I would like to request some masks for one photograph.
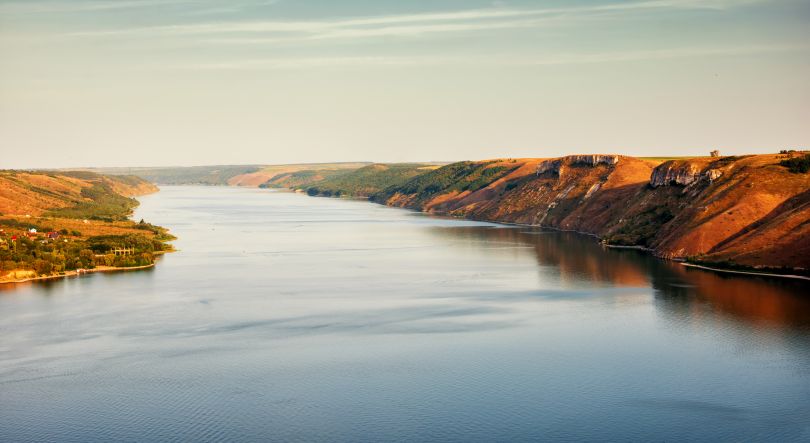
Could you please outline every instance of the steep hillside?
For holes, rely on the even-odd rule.
[[[306,191],[309,195],[367,197],[388,187],[401,185],[413,178],[436,168],[436,166],[418,163],[403,163],[399,164],[374,164],[350,171],[342,171],[318,178],[323,175],[321,171],[311,171],[313,174],[309,180],[304,180],[299,185],[289,187]]]
[[[119,167],[90,169],[90,171],[111,176],[131,175],[141,178],[153,183],[168,185],[225,185],[235,177],[259,171],[262,167],[258,165],[215,165],[213,166],[166,167],[141,167],[123,168]]]
[[[359,162],[351,162],[347,163],[298,164],[263,166],[252,172],[238,175],[231,177],[226,183],[233,186],[249,186],[256,187],[267,184],[280,176],[280,175],[294,173],[301,171],[321,171],[322,174],[330,175],[331,171],[337,171],[354,170],[370,164]]]
[[[651,161],[616,155],[574,155],[555,159],[528,159],[454,163],[417,176],[403,184],[389,187],[371,196],[373,200],[385,204],[474,219],[535,225],[594,234],[610,244],[647,248],[660,257],[683,259],[729,267],[789,269],[799,272],[810,268],[810,176],[781,165],[782,155],[682,159],[665,161],[657,166]]]
[[[346,174],[354,171],[350,169],[344,170],[316,169],[310,170],[303,170],[291,172],[286,172],[280,173],[258,186],[261,188],[278,188],[299,189],[305,187],[311,186],[319,182],[337,175]]]
[[[132,176],[105,176],[85,171],[44,172],[20,171],[0,171],[0,214],[13,215],[39,215],[51,211],[64,210],[101,202],[101,199],[125,208],[123,212],[115,210],[113,215],[128,215],[128,211],[138,203],[128,197],[157,192],[157,187],[141,178]]]

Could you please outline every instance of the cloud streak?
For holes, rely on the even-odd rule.
[[[322,68],[383,67],[424,66],[428,65],[479,66],[556,66],[586,64],[617,63],[703,57],[747,55],[810,51],[810,44],[803,45],[757,45],[737,47],[716,47],[712,48],[698,47],[671,48],[656,50],[636,50],[609,52],[570,54],[557,54],[539,57],[418,57],[393,56],[331,57],[299,57],[237,60],[218,63],[181,65],[179,68],[207,70],[233,70]]]
[[[520,9],[502,8],[476,9],[442,12],[390,15],[307,21],[283,20],[259,21],[230,21],[89,31],[72,33],[73,36],[116,36],[135,35],[158,36],[218,36],[217,42],[232,43],[272,43],[281,41],[342,39],[353,38],[371,38],[383,36],[415,36],[425,34],[463,32],[536,26],[554,19],[568,19],[620,15],[657,10],[721,10],[758,0],[649,0],[636,2],[576,7]]]
[[[0,3],[0,13],[8,14],[64,13],[75,13],[143,8],[150,8],[171,5],[193,3],[193,0],[121,0],[119,1],[73,1],[69,2],[49,1],[25,1]]]
[[[229,1],[223,6],[214,0],[69,0],[63,1],[47,0],[43,1],[29,0],[27,1],[14,1],[0,3],[0,13],[7,14],[44,14],[67,13],[85,13],[122,10],[158,8],[167,6],[184,5],[193,5],[188,14],[208,15],[226,14],[252,7],[268,6],[275,4],[279,0],[257,0],[239,1],[235,0]]]

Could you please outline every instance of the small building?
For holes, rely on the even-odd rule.
[[[713,157],[720,157],[720,153],[719,150],[713,150],[710,152],[710,156]]]

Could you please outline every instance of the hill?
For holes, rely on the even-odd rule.
[[[142,221],[138,223],[128,219],[138,202],[132,196],[158,191],[156,187],[140,178],[131,176],[106,176],[86,171],[55,172],[43,171],[0,171],[0,282],[36,277],[65,275],[78,269],[117,268],[153,265],[155,255],[172,249],[166,242],[174,238],[164,229]]]
[[[321,174],[329,175],[332,171],[345,171],[357,169],[370,164],[362,162],[346,162],[342,163],[319,163],[275,165],[222,165],[178,167],[130,167],[90,168],[85,170],[110,176],[135,176],[159,185],[223,185],[256,187],[260,186],[271,187],[279,187],[270,182],[285,174],[291,174],[303,171],[317,171]]]
[[[347,195],[364,196],[383,204],[479,220],[524,224],[585,233],[600,237],[606,245],[647,249],[657,256],[728,268],[754,269],[807,274],[810,267],[810,175],[803,166],[809,157],[802,153],[720,157],[642,159],[616,155],[577,155],[545,159],[503,159],[461,162],[425,169],[415,165],[371,165],[349,173],[337,174],[307,184],[306,177],[292,187],[306,190],[311,195],[340,196]]]
[[[216,165],[211,166],[169,167],[95,168],[88,169],[90,171],[111,176],[130,175],[139,177],[153,183],[165,185],[227,185],[231,179],[242,175],[255,173],[263,167],[259,165]]]
[[[227,184],[234,186],[252,186],[279,187],[274,184],[282,180],[285,175],[298,173],[306,171],[310,173],[317,171],[317,174],[313,174],[311,180],[318,180],[318,177],[324,177],[342,171],[348,171],[358,169],[370,164],[362,162],[347,162],[345,163],[324,163],[302,164],[272,165],[264,166],[253,172],[238,175],[233,177],[228,180]]]
[[[306,191],[310,195],[330,196],[367,197],[392,186],[398,186],[437,167],[432,165],[419,163],[403,163],[399,164],[372,164],[352,171],[337,171],[324,176],[322,171],[302,171],[298,176],[309,176],[309,180],[300,180],[299,184],[289,187]]]

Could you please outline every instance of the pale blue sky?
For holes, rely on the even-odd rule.
[[[767,152],[810,144],[810,3],[806,0],[570,0],[566,1],[388,0],[0,0],[0,141],[4,167],[46,167],[274,163],[359,160],[382,161],[453,160],[501,157],[539,157],[596,152],[654,156],[702,154],[715,147],[726,153]]]

